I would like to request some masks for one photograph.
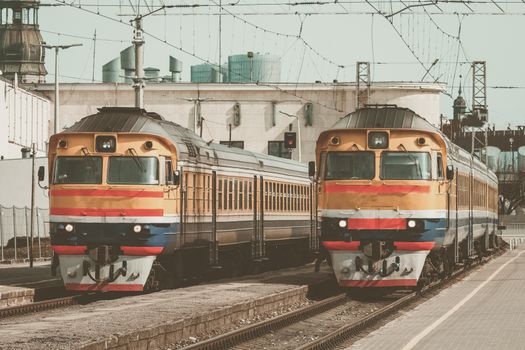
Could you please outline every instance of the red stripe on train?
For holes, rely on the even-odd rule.
[[[54,252],[60,255],[82,255],[86,254],[87,246],[70,246],[56,245],[51,246],[51,247]]]
[[[353,218],[348,220],[348,228],[356,230],[363,229],[376,229],[393,230],[406,229],[407,225],[406,223],[407,219],[401,218],[386,218],[382,219],[378,218]]]
[[[69,283],[65,283],[65,290],[84,291],[143,291],[143,284],[89,284]]]
[[[325,183],[324,189],[326,193],[379,193],[383,194],[402,193],[409,193],[413,192],[422,193],[427,193],[431,190],[429,186],[405,185],[381,185],[377,186],[371,185],[342,185],[334,183]]]
[[[349,287],[401,287],[403,286],[412,287],[417,285],[417,279],[400,279],[398,280],[340,280],[339,283],[340,286]]]
[[[156,247],[146,246],[121,246],[120,248],[125,256],[141,256],[156,255],[160,254],[163,250],[164,248],[160,246],[160,247],[154,246]]]
[[[53,196],[87,196],[116,197],[128,197],[132,198],[136,197],[149,198],[163,198],[163,192],[155,191],[128,190],[111,190],[89,189],[61,189],[57,190],[51,190],[50,193]]]
[[[80,216],[164,216],[164,209],[120,209],[86,208],[50,208],[50,215]]]
[[[397,241],[393,243],[396,250],[407,251],[415,251],[430,250],[434,247],[435,243],[433,242],[399,242]],[[322,243],[325,248],[329,250],[355,251],[359,250],[359,247],[361,243],[360,241],[344,242],[346,241],[324,241]]]

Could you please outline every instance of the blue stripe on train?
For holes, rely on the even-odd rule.
[[[151,246],[174,247],[178,237],[179,227],[178,223],[162,225],[139,224],[143,226],[142,232],[136,233],[133,231],[133,227],[138,224],[88,223],[76,223],[74,232],[69,233],[59,229],[57,224],[51,224],[51,241],[52,245],[82,245],[93,246],[102,245]]]

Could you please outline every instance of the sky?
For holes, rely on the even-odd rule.
[[[360,61],[372,62],[372,81],[432,81],[447,83],[446,91],[441,97],[441,113],[448,117],[452,117],[452,103],[458,92],[460,82],[468,105],[472,104],[472,75],[470,61],[487,61],[487,101],[489,112],[489,122],[500,128],[525,124],[525,113],[518,102],[525,99],[525,47],[515,38],[525,31],[525,3],[510,0],[469,6],[462,4],[441,3],[437,6],[406,7],[401,2],[393,1],[339,0],[336,4],[318,5],[297,5],[277,0],[238,0],[219,7],[218,0],[151,0],[142,3],[153,10],[161,5],[199,4],[203,7],[167,8],[144,18],[143,25],[146,32],[145,65],[160,68],[162,74],[168,74],[168,59],[171,55],[184,62],[182,77],[187,82],[190,78],[190,66],[206,62],[228,61],[226,56],[250,51],[275,54],[281,58],[281,81],[291,82],[338,81],[355,81],[355,62]],[[130,45],[133,34],[129,21],[136,12],[138,1],[112,0],[76,0],[72,6],[63,5],[60,0],[46,0],[42,4],[63,6],[41,6],[39,21],[44,40],[49,44],[63,44],[82,43],[82,47],[73,48],[60,52],[60,81],[91,81],[93,73],[93,35],[96,29],[95,63],[94,80],[101,81],[101,66],[118,56],[120,51]],[[49,74],[46,81],[52,81],[54,52],[47,52],[46,63]],[[437,62],[425,76],[426,71],[437,58]],[[140,13],[148,12],[147,7],[143,6]],[[219,41],[219,17],[221,33]],[[417,2],[404,2],[409,5]]]

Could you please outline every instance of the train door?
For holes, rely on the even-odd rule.
[[[252,257],[254,261],[261,261],[265,254],[264,229],[264,180],[262,176],[254,175],[253,180],[253,186],[252,190],[253,194],[253,227],[252,250]]]
[[[463,186],[463,181],[460,181],[458,169],[456,167],[454,179],[455,177],[455,214],[454,212],[455,219],[454,230],[455,234],[454,243],[454,253],[455,263],[459,263],[460,261],[459,236],[459,218],[460,202],[460,198],[463,194],[463,191],[460,191],[460,186]]]
[[[211,229],[210,252],[210,267],[218,266],[219,258],[219,246],[217,238],[217,178],[216,171],[212,171],[211,182]]]
[[[473,240],[474,232],[474,224],[473,209],[474,205],[473,201],[474,187],[474,180],[473,167],[474,165],[471,159],[471,165],[469,173],[469,196],[468,219],[468,225],[467,248],[467,255],[470,256],[472,255],[474,246],[474,238]]]
[[[315,181],[313,179],[310,181],[309,194],[310,220],[310,252],[317,252],[319,248],[319,245],[317,233],[317,193]]]
[[[180,204],[179,203],[180,211],[180,231],[179,229],[180,237],[180,242],[179,246],[182,247],[185,242],[184,236],[185,238],[185,233],[186,213],[187,215],[186,208],[186,184],[187,176],[182,166],[180,169],[180,183],[179,188],[180,194],[179,192]]]

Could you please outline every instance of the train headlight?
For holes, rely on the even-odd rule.
[[[341,219],[338,224],[340,228],[345,228],[347,225],[347,221],[343,219]]]
[[[72,224],[67,224],[66,226],[65,224],[65,228],[64,226],[66,232],[72,232],[74,228]]]
[[[98,135],[100,136],[96,136],[96,151],[98,152],[111,153],[116,151],[116,139],[114,136],[106,135]]]
[[[408,220],[407,225],[410,228],[415,228],[416,226],[416,221],[414,220]]]
[[[389,143],[388,134],[387,132],[370,132],[368,135],[368,147],[371,149],[384,149],[388,148]]]
[[[140,225],[134,225],[133,230],[136,234],[137,233],[141,232],[142,228],[142,226]]]

